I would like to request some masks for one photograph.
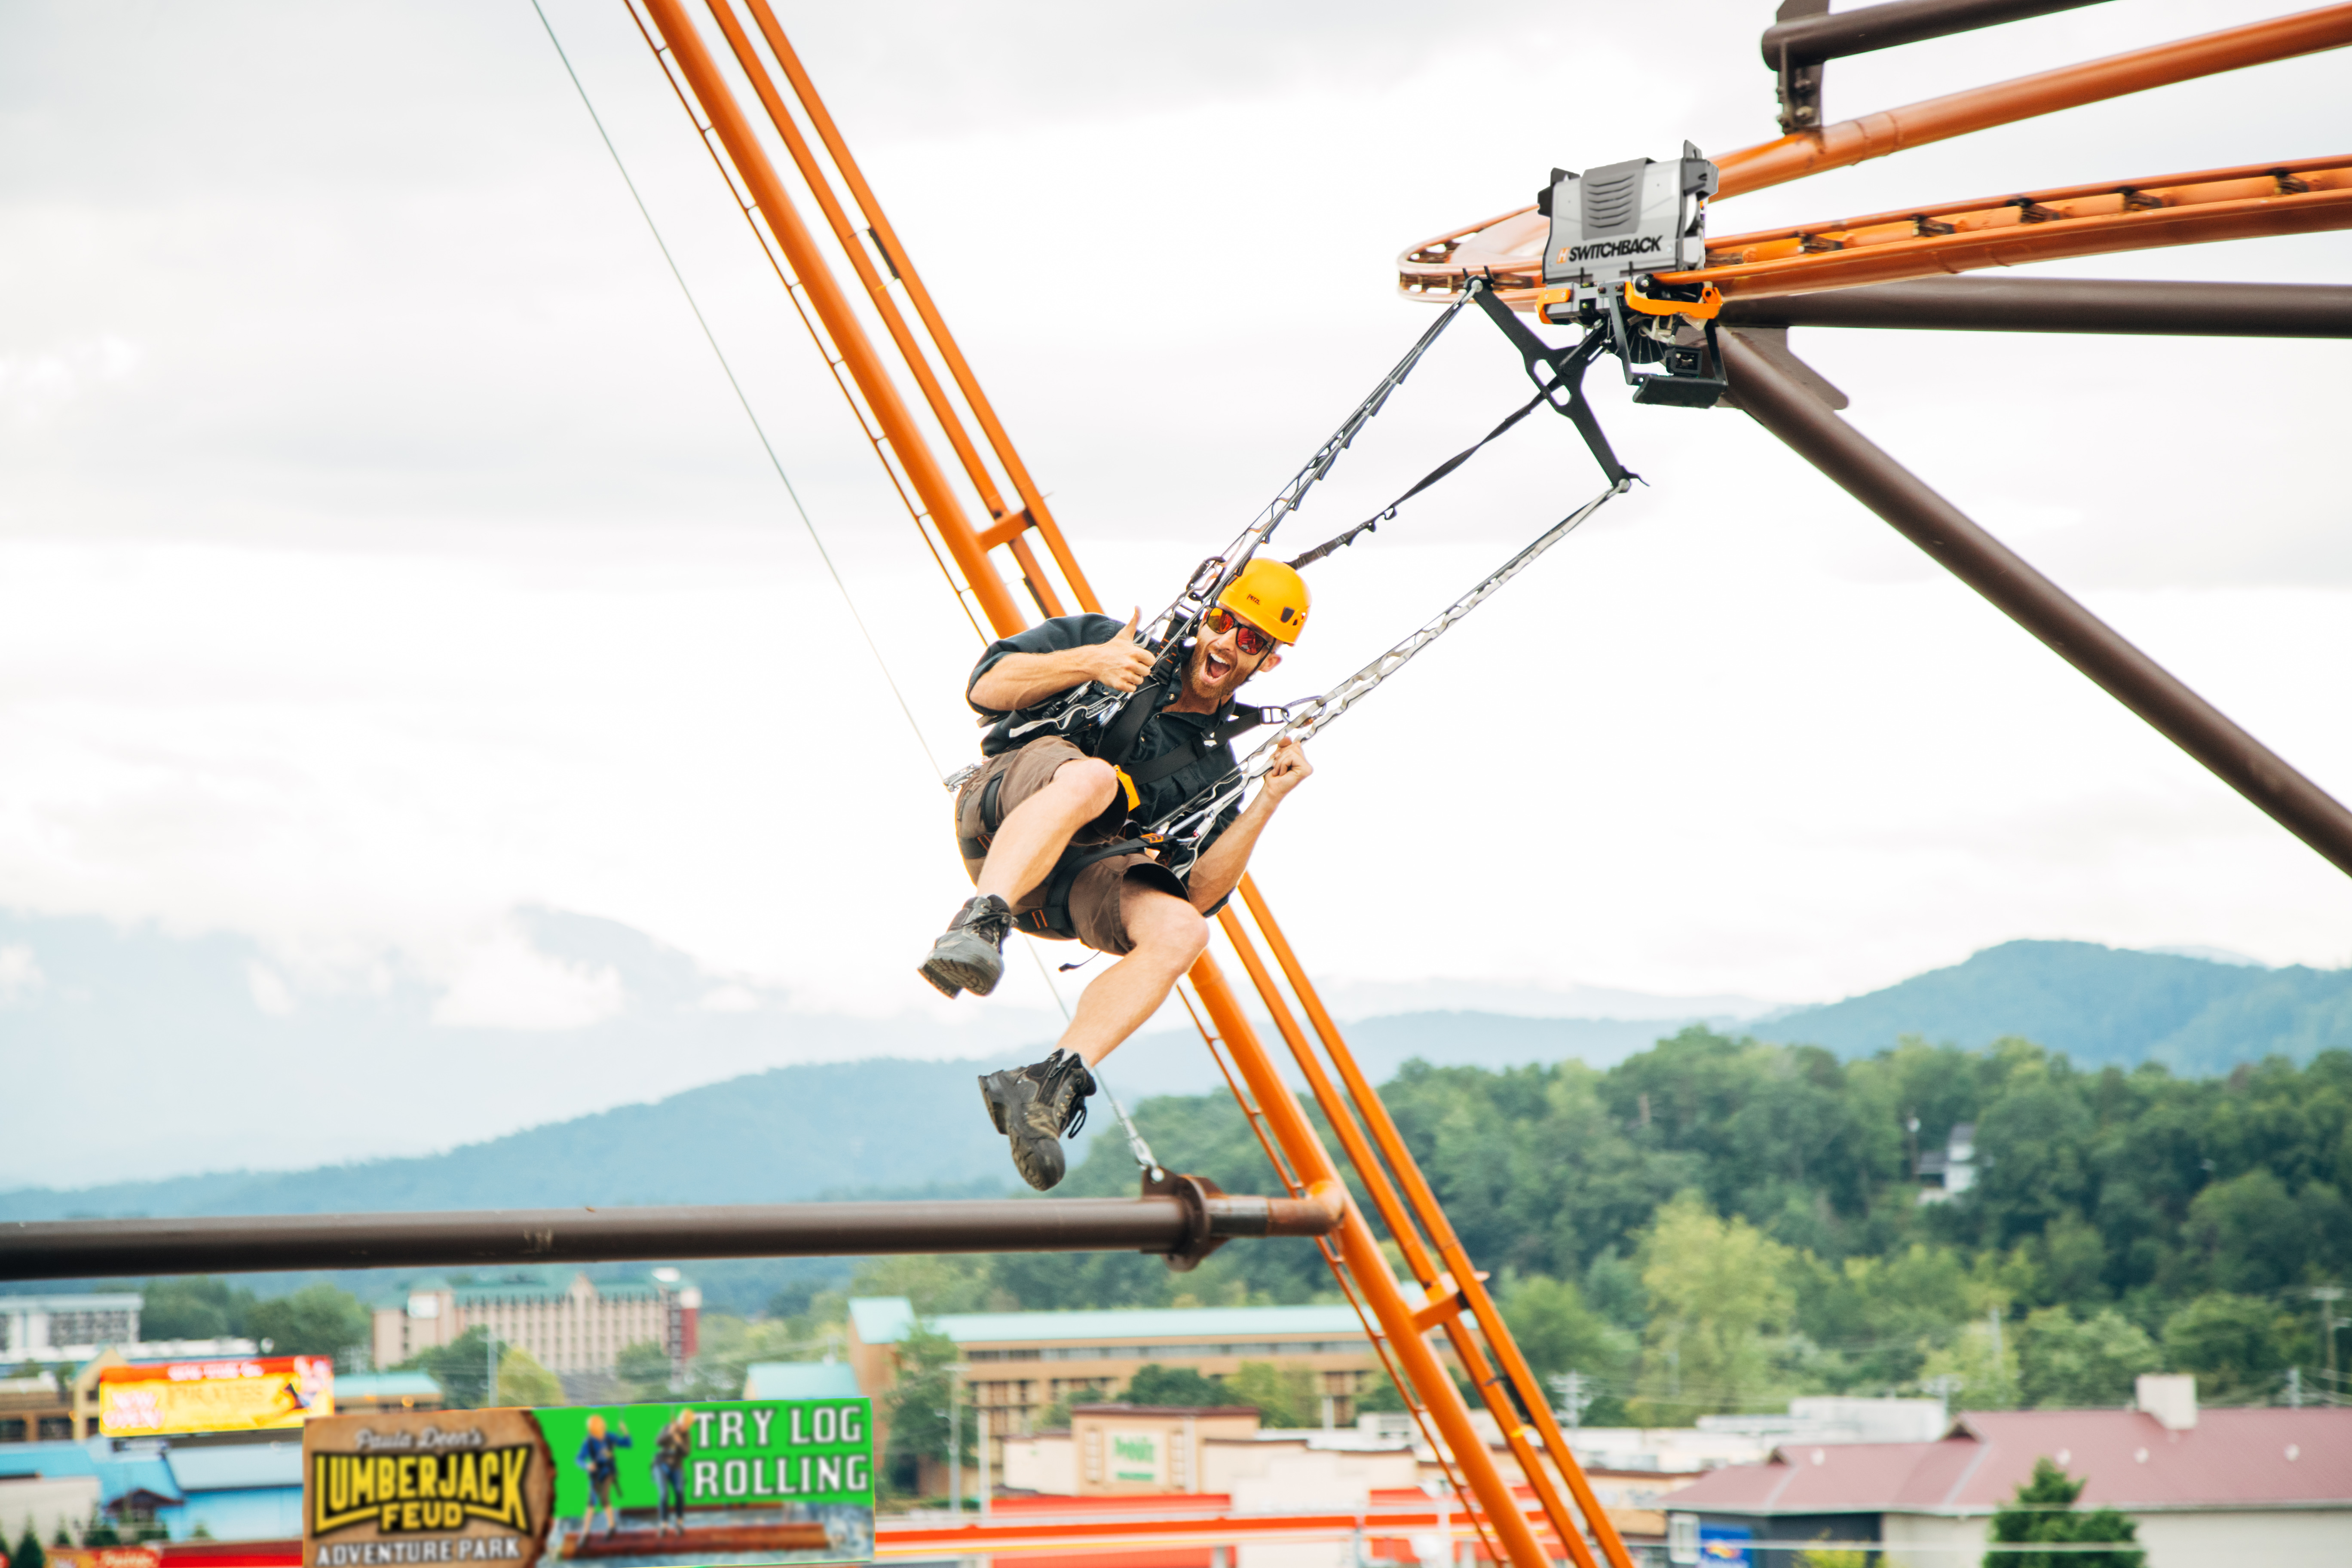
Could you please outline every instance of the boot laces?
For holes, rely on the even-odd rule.
[[[1074,1136],[1084,1129],[1087,1115],[1087,1099],[1094,1091],[1095,1082],[1082,1058],[1058,1049],[1044,1067],[1040,1083],[1040,1096],[1050,1104],[1057,1102],[1066,1091],[1070,1096],[1069,1109],[1064,1112],[1059,1131],[1063,1136]]]
[[[970,900],[957,923],[978,935],[1001,946],[1010,932],[1014,918],[1011,908],[1002,898],[995,895],[985,895]]]

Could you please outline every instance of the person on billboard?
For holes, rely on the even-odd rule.
[[[605,1516],[607,1536],[617,1533],[617,1513],[613,1500],[617,1486],[617,1449],[634,1446],[625,1422],[620,1424],[617,1436],[608,1436],[606,1424],[602,1415],[592,1415],[586,1422],[586,1433],[575,1461],[588,1475],[589,1497],[583,1525],[583,1538],[593,1532],[595,1515],[600,1510]]]
[[[692,1450],[692,1423],[696,1413],[689,1408],[681,1409],[657,1436],[656,1458],[651,1468],[657,1493],[656,1534],[665,1532],[673,1520],[679,1534],[686,1534],[685,1467]]]
[[[1253,559],[1202,617],[1196,642],[1173,678],[1154,677],[1155,655],[1135,639],[1140,611],[1124,625],[1099,613],[1054,618],[988,647],[966,685],[969,705],[993,726],[982,747],[986,761],[963,775],[954,811],[959,845],[975,889],[919,969],[942,994],[988,995],[1003,973],[1003,944],[1011,931],[1077,942],[1119,959],[1087,985],[1063,1036],[1046,1060],[981,1077],[985,1109],[1025,1182],[1041,1191],[1057,1185],[1066,1171],[1060,1139],[1079,1130],[1095,1082],[1090,1070],[1154,1014],[1208,943],[1208,921],[1236,889],[1259,836],[1283,800],[1314,771],[1295,739],[1280,742],[1255,801],[1222,810],[1204,847],[1181,877],[1139,839],[1121,835],[1129,822],[1152,823],[1223,787],[1240,771],[1229,741],[1242,731],[1234,696],[1245,680],[1275,668],[1301,634],[1310,608],[1307,586],[1292,566]],[[1038,718],[1073,691],[1097,685],[1133,695],[1151,710],[1121,759],[1092,755]]]

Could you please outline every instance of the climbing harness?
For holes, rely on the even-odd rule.
[[[1249,784],[1270,769],[1277,747],[1286,740],[1303,741],[1314,735],[1366,696],[1612,499],[1631,489],[1631,476],[1617,481],[1539,535],[1430,621],[1327,693],[1286,705],[1283,727],[1242,762],[1229,782],[1198,795],[1130,840],[1162,849],[1161,861],[1181,877],[1189,869],[1223,812],[1240,799]]]

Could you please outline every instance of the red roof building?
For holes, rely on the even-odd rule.
[[[1669,1562],[1724,1568],[1792,1568],[1801,1550],[1827,1542],[1874,1543],[1922,1568],[1972,1568],[1984,1550],[1988,1521],[2046,1457],[2085,1483],[2078,1508],[2115,1508],[2134,1518],[2150,1568],[2262,1563],[2266,1568],[2352,1564],[2352,1408],[2197,1408],[2187,1378],[2143,1378],[2139,1410],[2052,1410],[1961,1414],[1938,1442],[1780,1447],[1765,1464],[1721,1468],[1675,1493],[1669,1503]]]

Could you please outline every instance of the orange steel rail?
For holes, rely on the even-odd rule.
[[[2242,26],[1890,110],[1727,153],[1715,160],[1722,176],[1716,201],[1922,144],[2164,85],[2352,44],[2352,4],[2344,4]],[[1408,295],[1448,295],[1468,277],[1491,272],[1506,289],[1537,289],[1549,222],[1531,205],[1417,243],[1398,258],[1399,288]],[[2301,230],[2259,227],[2237,233],[2193,237],[2218,238]],[[1532,308],[1533,299],[1504,294],[1514,308]],[[2189,238],[2151,238],[2135,244],[2189,243]]]
[[[2168,85],[2352,44],[2352,4],[2341,4],[2234,27],[1975,89],[1865,116],[1727,153],[1716,161],[1722,174],[1718,200],[1923,144]]]
[[[1328,1540],[1360,1534],[1371,1539],[1461,1530],[1466,1522],[1459,1513],[1442,1515],[1433,1507],[1370,1505],[1358,1510],[1286,1513],[1239,1513],[1225,1510],[1068,1515],[1012,1521],[940,1525],[895,1523],[886,1517],[876,1520],[875,1557],[957,1557],[1122,1548],[1131,1551],[1288,1540]],[[1542,1510],[1522,1506],[1519,1511],[1531,1527],[1543,1523]]]
[[[871,192],[764,0],[740,0],[753,20],[747,28],[736,0],[705,0],[730,55],[818,208],[992,523],[976,529],[915,415],[809,227],[720,65],[679,0],[642,0],[649,42],[723,168],[785,285],[806,292],[819,345],[849,378],[844,387],[887,465],[895,457],[915,492],[908,510],[937,533],[990,627],[1002,637],[1028,625],[990,555],[1006,547],[1042,612],[1060,614],[1062,601],[1024,538],[1033,529],[1044,538],[1072,600],[1095,609],[1093,595]],[[1293,1194],[1345,1201],[1342,1222],[1323,1248],[1463,1493],[1472,1521],[1497,1555],[1522,1568],[1542,1568],[1552,1560],[1472,1421],[1468,1405],[1425,1335],[1443,1326],[1538,1496],[1543,1521],[1579,1568],[1598,1568],[1583,1532],[1589,1529],[1612,1568],[1632,1568],[1624,1545],[1597,1505],[1537,1385],[1465,1258],[1449,1279],[1435,1260],[1459,1249],[1418,1172],[1401,1198],[1294,1024],[1286,1033],[1326,1115],[1344,1134],[1358,1170],[1412,1259],[1423,1300],[1410,1300],[1300,1105],[1289,1093],[1213,957],[1202,956],[1188,981],[1240,1079],[1235,1089]],[[1023,504],[1009,511],[929,356],[937,355]],[[1270,1010],[1289,1016],[1234,910],[1220,918]],[[919,337],[860,243],[856,209],[915,309]],[[1581,1524],[1545,1468],[1547,1458],[1582,1507]],[[794,113],[795,103],[833,165],[827,170]],[[1415,1223],[1444,1237],[1435,1248],[1417,1239]],[[1480,1348],[1482,1342],[1507,1371],[1497,1376]],[[1384,1114],[1373,1123],[1394,1139]]]
[[[2352,227],[2352,156],[2337,156],[1986,198],[1709,240],[1705,268],[1660,275],[1661,282],[1711,282],[1725,298],[1786,295],[2121,250]]]
[[[2338,155],[1976,198],[1710,238],[1705,268],[1657,275],[1664,283],[1712,283],[1725,298],[1768,298],[2126,250],[2352,227],[2352,155]],[[1500,300],[1519,310],[1536,308],[1547,230],[1539,224],[1494,224],[1439,260],[1436,244],[1408,255],[1406,292],[1442,297],[1484,269],[1494,279]],[[1507,254],[1499,247],[1506,231],[1518,237]]]

